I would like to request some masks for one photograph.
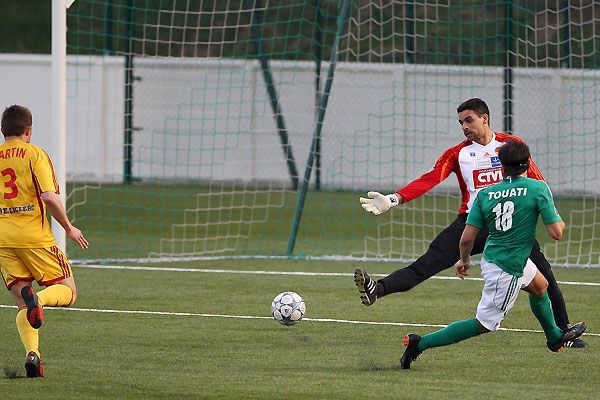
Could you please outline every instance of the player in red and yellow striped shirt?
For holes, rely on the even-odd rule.
[[[19,309],[16,319],[16,324],[27,354],[25,366],[27,377],[42,377],[43,373],[40,359],[38,330],[43,322],[43,306],[69,306],[76,300],[76,288],[70,265],[62,252],[57,246],[46,215],[46,208],[65,230],[68,237],[73,240],[82,248],[88,248],[88,243],[81,231],[72,225],[67,216],[59,196],[59,187],[51,160],[44,150],[31,144],[32,124],[31,112],[23,106],[14,105],[5,109],[2,115],[1,129],[6,141],[0,146],[0,233],[0,270],[7,289],[11,292]],[[46,288],[36,294],[30,284],[34,280]]]

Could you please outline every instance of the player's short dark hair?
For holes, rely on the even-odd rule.
[[[32,126],[32,115],[29,109],[23,106],[17,105],[13,105],[6,108],[2,114],[1,125],[3,134],[5,137],[20,136],[24,133],[26,128]]]
[[[488,124],[490,120],[490,114],[489,109],[486,103],[482,100],[478,98],[472,98],[465,101],[457,107],[457,113],[467,110],[473,110],[480,118],[484,114],[488,114]]]
[[[529,169],[530,164],[529,160],[530,156],[529,148],[527,144],[521,141],[515,140],[509,140],[507,143],[500,147],[498,154],[500,160],[504,168],[504,174],[506,177],[511,176],[517,176]]]

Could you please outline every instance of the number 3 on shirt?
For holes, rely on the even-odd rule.
[[[496,213],[495,224],[496,230],[501,231],[505,231],[509,230],[512,226],[514,209],[514,203],[511,201],[507,201],[503,204],[499,203],[491,210]]]
[[[11,178],[3,183],[6,189],[4,193],[4,199],[12,199],[16,198],[18,194],[18,190],[17,186],[15,182],[17,178],[15,172],[12,168],[7,168],[3,170],[2,169],[1,173],[3,177],[7,177]]]

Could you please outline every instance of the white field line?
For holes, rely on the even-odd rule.
[[[394,263],[412,263],[415,259],[393,258],[353,257],[339,255],[323,256],[307,256],[303,257],[295,256],[278,256],[256,255],[250,255],[242,256],[205,256],[183,257],[161,257],[129,258],[79,259],[69,260],[74,264],[115,263],[148,263],[171,262],[205,261],[222,260],[234,260],[257,259],[310,260],[343,261],[375,262]],[[600,268],[600,264],[557,264],[552,267],[593,268]],[[479,265],[480,261],[474,260],[473,265]]]
[[[73,265],[73,267],[82,268],[124,270],[158,271],[173,272],[218,273],[253,274],[280,275],[315,276],[353,276],[353,273],[335,273],[313,272],[289,271],[255,271],[235,270],[213,269],[194,269],[159,267],[129,266],[117,265],[97,265],[88,264],[84,265]],[[136,314],[178,316],[209,317],[231,318],[244,319],[270,319],[273,317],[214,314],[186,313],[151,311],[129,310],[112,310],[71,308],[59,308],[47,307],[47,309],[88,312],[107,313]],[[448,325],[389,322],[360,321],[335,319],[303,318],[304,321],[376,325],[406,326],[417,327],[433,327],[442,328]],[[588,286],[600,286],[600,283],[586,282],[558,282],[564,284]],[[529,332],[542,333],[542,330],[530,330],[520,329],[498,328],[501,330],[519,332]],[[433,279],[453,279],[458,280],[458,277],[442,277],[434,276]],[[478,281],[482,281],[482,278],[466,278],[466,280]],[[0,308],[16,308],[15,306],[5,305],[0,305]],[[586,333],[586,335],[600,336],[600,334],[590,333]],[[383,274],[373,274],[373,276],[386,276]]]
[[[171,312],[148,311],[134,310],[121,310],[99,309],[92,309],[69,307],[70,308],[45,307],[44,310],[54,310],[71,311],[88,312],[105,313],[128,314],[160,315],[169,316],[211,317],[222,318],[247,319],[266,319],[271,320],[272,316],[250,316],[238,315],[216,314],[193,313]],[[447,326],[442,324],[401,323],[397,322],[386,322],[364,321],[333,319],[309,318],[303,318],[302,321],[321,322],[328,322],[352,324],[373,325],[401,326],[416,327],[428,327],[443,328]],[[499,328],[499,330],[515,332],[522,332],[543,333],[543,331],[539,330],[504,328]],[[11,308],[16,309],[16,306],[6,305],[0,305],[0,308]],[[584,333],[584,335],[595,336],[600,336],[598,333]]]
[[[82,268],[101,269],[128,270],[157,271],[174,272],[226,273],[239,274],[285,275],[312,276],[353,276],[353,273],[337,273],[313,272],[291,271],[268,271],[260,270],[256,271],[248,270],[207,269],[174,268],[168,267],[127,266],[121,265],[76,264],[75,264],[72,267]],[[566,285],[591,286],[600,286],[600,283],[591,282],[557,281],[559,284]],[[429,279],[452,280],[459,280],[459,277],[438,276],[434,276]],[[483,281],[483,278],[465,278],[465,280],[479,281]],[[382,277],[387,276],[384,274],[369,274],[375,277]]]

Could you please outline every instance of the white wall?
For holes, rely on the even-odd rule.
[[[122,176],[123,166],[123,111],[124,83],[123,60],[118,58],[105,58],[97,57],[79,58],[67,57],[67,179],[110,179],[114,176]],[[20,104],[28,107],[33,115],[33,126],[32,143],[43,148],[54,158],[57,151],[51,130],[51,59],[49,55],[24,55],[0,54],[0,109],[13,104]]]
[[[444,149],[461,141],[463,137],[456,119],[456,105],[467,98],[480,96],[490,105],[492,129],[501,131],[503,127],[503,70],[497,68],[389,64],[377,65],[339,63],[337,68],[322,132],[322,182],[330,188],[393,190],[429,170]],[[202,59],[172,60],[135,58],[134,125],[133,173],[142,178],[176,180],[221,179],[289,182],[289,177],[260,68],[255,61]],[[600,116],[600,79],[596,71],[576,71],[517,69],[514,73],[514,132],[530,144],[535,159],[554,191],[573,193],[600,193],[600,180],[598,176],[597,127]],[[67,177],[71,180],[103,181],[123,181],[123,135],[124,59],[120,57],[85,57],[68,57],[67,80]],[[50,130],[50,56],[45,56],[0,54],[0,107],[16,103],[28,106],[34,114],[34,143],[47,149],[52,156],[55,152]],[[314,63],[272,61],[271,65],[299,174],[303,176],[314,127]],[[456,187],[452,177],[444,187]],[[322,75],[323,83],[327,74],[326,63]]]
[[[12,55],[0,54],[0,107],[2,111],[7,107],[13,104],[19,104],[27,106],[31,111],[33,115],[32,143],[45,148],[51,156],[55,152],[50,130],[51,126],[51,68],[49,56],[23,55]]]

